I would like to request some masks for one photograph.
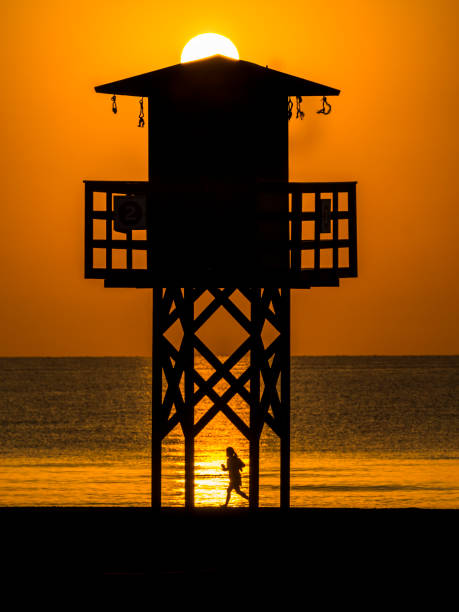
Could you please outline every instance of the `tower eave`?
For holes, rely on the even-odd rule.
[[[218,81],[218,87],[227,84],[228,88],[240,86],[247,86],[265,93],[278,93],[291,96],[336,96],[340,94],[340,90],[321,84],[262,66],[243,60],[236,60],[217,55],[205,59],[179,64],[94,87],[96,92],[115,95],[148,96],[161,92],[188,86],[191,82],[198,87],[202,84],[209,85],[214,80]]]

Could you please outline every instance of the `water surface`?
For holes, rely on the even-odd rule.
[[[459,508],[459,357],[292,357],[291,474],[291,498],[293,507],[398,507]],[[144,358],[0,358],[0,505],[147,506],[150,502],[151,360]],[[227,477],[219,465],[225,461],[225,448],[231,444],[248,465],[248,442],[220,413],[196,439],[196,505],[218,505],[224,502]],[[167,438],[164,447],[163,498],[164,505],[183,505],[184,495],[183,437],[178,427]],[[260,505],[275,506],[279,504],[279,442],[267,425],[261,441]],[[234,409],[248,422],[247,406],[235,400]],[[243,472],[243,488],[248,489],[249,467]],[[231,506],[246,505],[245,500],[233,496]],[[211,405],[209,401],[199,407],[201,412]]]

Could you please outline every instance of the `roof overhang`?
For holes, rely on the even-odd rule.
[[[185,90],[191,87],[195,90],[201,88],[207,88],[211,85],[217,87],[238,88],[246,88],[264,93],[277,93],[289,96],[339,96],[340,90],[308,80],[242,60],[237,60],[218,55],[203,59],[179,64],[95,87],[97,93],[138,96],[145,96],[154,95],[160,92],[171,92],[180,89]]]

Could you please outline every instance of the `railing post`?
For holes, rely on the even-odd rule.
[[[91,275],[93,268],[93,193],[94,193],[91,187],[87,184],[85,184],[85,260],[84,265],[85,273],[85,277],[89,277]]]
[[[349,186],[348,196],[349,230],[349,267],[352,275],[357,277],[357,231],[356,208],[356,183]]]
[[[338,204],[338,192],[333,190],[332,205],[332,212],[333,234],[333,269],[337,271],[339,266],[338,248],[339,230]]]
[[[301,270],[301,251],[302,229],[302,222],[301,218],[302,208],[302,192],[295,190],[292,194],[292,204],[291,227],[291,238],[293,247],[291,253],[291,267],[292,271],[297,271]]]
[[[314,232],[314,267],[315,271],[320,270],[320,240],[321,218],[321,194],[320,190],[315,190],[315,209]]]
[[[113,222],[112,217],[112,194],[109,190],[106,193],[106,246],[106,270],[108,271],[112,270],[112,244],[111,246],[112,238],[112,226]]]

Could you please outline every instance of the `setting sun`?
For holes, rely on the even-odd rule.
[[[239,54],[234,44],[227,38],[221,35],[213,33],[206,33],[197,36],[190,40],[185,46],[182,52],[181,61],[183,63],[197,60],[215,55],[223,55],[235,59],[239,59]]]

